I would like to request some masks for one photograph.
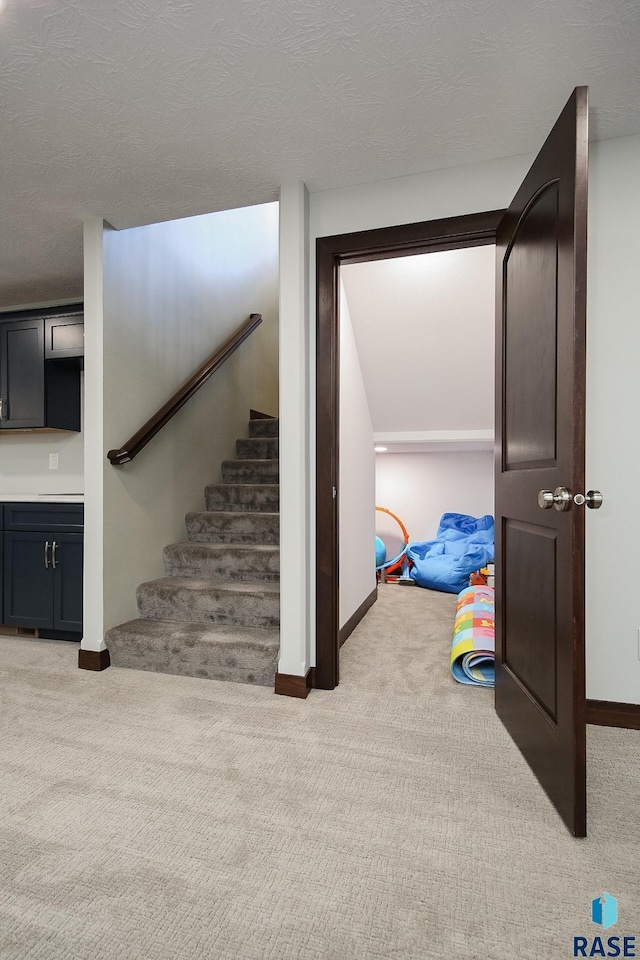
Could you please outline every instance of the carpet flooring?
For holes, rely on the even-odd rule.
[[[455,598],[412,588],[383,586],[378,601],[341,650],[342,683],[334,692],[313,691],[306,701],[277,697],[266,688],[111,668],[100,675],[75,669],[76,645],[0,637],[0,957],[4,960],[370,960],[429,958],[516,960],[571,958],[573,937],[603,934],[590,920],[590,901],[605,890],[619,899],[619,923],[605,933],[640,937],[640,732],[589,727],[589,838],[572,840],[493,712],[491,691],[458,686],[449,678],[447,657]]]

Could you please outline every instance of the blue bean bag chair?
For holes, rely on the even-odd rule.
[[[469,575],[494,559],[494,519],[489,514],[479,518],[457,513],[445,513],[441,518],[436,537],[429,541],[409,543],[406,554],[413,564],[410,575],[417,585],[430,589],[457,594],[468,585]]]

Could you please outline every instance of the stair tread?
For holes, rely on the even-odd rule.
[[[187,547],[194,552],[205,551],[212,553],[230,551],[237,551],[241,553],[279,553],[279,544],[271,544],[236,543],[232,542],[224,543],[205,541],[180,541],[166,546],[163,550],[170,550],[173,548],[183,548]]]
[[[250,492],[252,487],[269,492],[274,492],[279,491],[279,483],[269,483],[259,482],[252,484],[246,483],[240,484],[232,482],[219,482],[221,483],[208,484],[205,488],[205,492],[213,490],[232,488],[241,488],[242,492]],[[233,461],[242,464],[248,463],[246,461]]]
[[[279,459],[279,439],[276,437],[251,437],[249,438],[238,438],[236,445],[236,459]]]
[[[188,513],[185,518],[187,540],[191,542],[236,545],[278,545],[280,537],[280,513],[254,510],[236,511],[205,511]]]
[[[189,577],[171,577],[159,578],[143,583],[138,589],[147,588],[158,585],[170,590],[190,590],[194,592],[216,590],[227,593],[259,593],[280,594],[279,582],[275,581],[227,580],[202,579]]]
[[[198,517],[203,517],[209,519],[219,518],[223,520],[235,521],[254,516],[260,518],[266,517],[267,518],[280,516],[279,512],[257,511],[245,511],[241,513],[237,511],[207,510],[193,511],[186,514],[186,519]],[[242,485],[244,489],[250,485]]]
[[[222,465],[231,465],[244,468],[249,467],[255,464],[262,466],[269,464],[279,465],[279,458],[275,458],[249,458],[245,459],[241,458],[229,459],[222,461]]]
[[[246,627],[213,623],[204,623],[185,621],[157,620],[139,618],[121,624],[107,632],[107,638],[116,631],[122,635],[141,636],[166,640],[182,640],[187,643],[196,639],[201,642],[219,645],[236,645],[240,643],[269,650],[276,649],[279,645],[280,634],[277,628]]]

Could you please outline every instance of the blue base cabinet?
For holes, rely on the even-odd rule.
[[[3,623],[10,626],[38,629],[43,636],[66,636],[70,639],[80,639],[82,626],[83,550],[83,507],[79,504],[4,504],[3,562]]]

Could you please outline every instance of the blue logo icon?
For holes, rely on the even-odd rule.
[[[602,926],[605,930],[614,925],[618,919],[618,903],[617,899],[608,893],[604,892],[601,897],[593,899],[591,905],[591,918],[594,923]]]

